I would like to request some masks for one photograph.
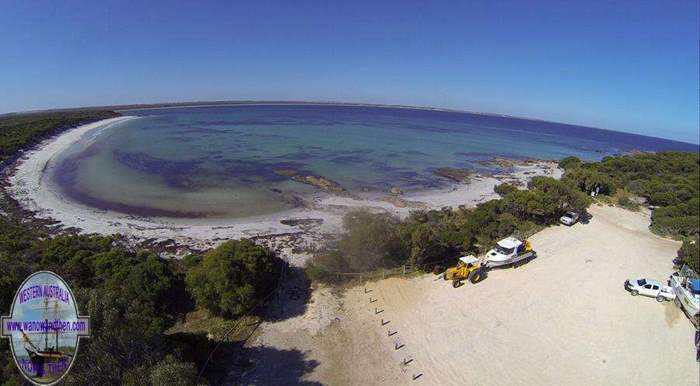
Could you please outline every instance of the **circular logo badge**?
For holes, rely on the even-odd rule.
[[[36,385],[51,385],[57,383],[68,373],[77,355],[80,338],[89,336],[89,316],[79,316],[78,307],[71,290],[61,277],[51,271],[39,271],[29,276],[19,288],[14,298],[9,316],[2,317],[2,336],[9,339],[13,357],[20,371],[27,380]]]

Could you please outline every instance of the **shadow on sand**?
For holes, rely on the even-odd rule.
[[[224,341],[217,346],[217,341],[211,340],[205,334],[193,333],[181,333],[170,335],[168,339],[175,354],[187,361],[196,363],[200,372],[207,358],[213,350],[211,358],[207,364],[204,374],[209,384],[216,385],[256,384],[263,385],[315,385],[319,383],[303,381],[303,377],[315,369],[319,363],[314,360],[306,360],[307,353],[297,350],[276,349],[271,347],[259,346],[250,347],[246,345],[260,327],[259,322],[242,326],[246,336],[238,336],[237,341]],[[288,266],[284,266],[280,281],[271,299],[255,312],[263,322],[277,322],[305,314],[311,293],[310,281],[303,268]],[[185,351],[178,347],[188,347]]]
[[[303,268],[287,266],[283,274],[276,294],[271,301],[266,307],[262,316],[265,321],[274,322],[285,320],[293,317],[302,315],[306,312],[307,304],[310,298],[311,292],[310,281]]]
[[[589,224],[591,219],[593,218],[593,215],[587,212],[585,212],[580,215],[579,222],[582,224]]]
[[[280,350],[268,347],[246,347],[240,342],[227,342],[220,344],[208,364],[201,381],[214,385],[239,385],[245,378],[245,384],[272,385],[320,385],[317,383],[304,381],[303,377],[314,370],[320,364],[314,360],[306,360],[306,353],[299,350]],[[184,361],[196,363],[198,371],[201,371],[204,361],[217,343],[207,338],[206,334],[179,333],[168,336],[168,344],[171,348],[171,352]],[[186,351],[180,348],[187,347]]]

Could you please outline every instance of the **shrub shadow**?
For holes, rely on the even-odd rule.
[[[318,382],[308,381],[303,380],[304,375],[311,373],[319,364],[318,360],[306,360],[307,353],[296,349],[290,350],[283,350],[267,347],[246,348],[243,354],[246,359],[245,363],[245,367],[242,372],[238,372],[238,368],[234,368],[227,381],[237,384],[276,385],[322,385]]]
[[[304,314],[311,294],[311,282],[303,268],[297,267],[287,266],[280,279],[281,280],[275,294],[265,309],[262,316],[265,321],[280,321]]]
[[[588,213],[589,212],[585,212],[580,215],[579,222],[582,224],[589,224],[591,219],[593,218],[592,214]]]
[[[318,361],[306,359],[307,353],[299,350],[281,350],[269,347],[246,347],[239,342],[222,342],[207,363],[206,361],[211,351],[216,347],[218,342],[208,339],[206,334],[178,333],[167,336],[167,344],[170,351],[183,361],[196,363],[198,373],[202,371],[202,381],[206,380],[210,385],[225,385],[252,384],[269,385],[273,384],[296,385],[320,385],[320,383],[304,381],[303,377],[311,372],[319,365]]]

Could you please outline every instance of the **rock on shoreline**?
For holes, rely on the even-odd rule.
[[[472,172],[469,168],[465,168],[442,167],[433,170],[433,174],[442,177],[446,178],[459,183],[465,183],[469,182]]]
[[[273,173],[288,177],[295,181],[316,187],[324,191],[338,195],[349,197],[353,197],[354,196],[336,182],[323,176],[311,175],[302,175],[299,171],[292,169],[276,169]]]

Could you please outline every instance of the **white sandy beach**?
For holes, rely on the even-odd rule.
[[[342,216],[348,209],[365,207],[403,217],[411,213],[411,205],[400,205],[377,199],[358,199],[336,196],[319,191],[310,199],[306,208],[300,208],[269,215],[235,219],[183,219],[136,216],[88,207],[63,197],[44,175],[52,168],[54,158],[76,141],[90,141],[96,133],[118,123],[139,117],[125,116],[105,120],[77,127],[45,141],[21,157],[10,171],[8,193],[26,209],[36,212],[36,217],[56,220],[64,227],[78,228],[82,233],[121,234],[134,244],[147,240],[164,241],[171,240],[177,245],[201,250],[210,248],[228,239],[246,237],[281,235],[279,240],[268,240],[291,264],[302,265],[307,257],[303,254],[292,253],[288,243],[294,243],[297,249],[310,246],[320,240],[324,234],[339,232]],[[562,173],[552,161],[542,161],[515,166],[515,172],[508,175],[490,177],[475,175],[470,184],[456,184],[448,189],[421,192],[400,196],[402,200],[420,202],[418,206],[427,208],[456,207],[460,205],[472,206],[496,197],[492,187],[503,181],[518,181],[523,182],[535,175],[551,175],[558,178]],[[285,225],[279,222],[286,219],[319,219],[323,221],[318,225]],[[184,247],[178,255],[188,253]],[[291,239],[288,234],[297,234]]]

